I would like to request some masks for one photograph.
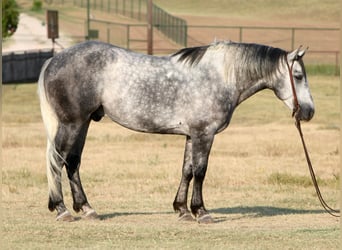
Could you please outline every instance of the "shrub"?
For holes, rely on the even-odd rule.
[[[31,9],[32,11],[36,11],[37,12],[42,10],[42,1],[40,0],[33,0],[33,5]]]
[[[19,15],[18,6],[15,0],[2,0],[2,36],[3,38],[8,37],[14,34],[17,28],[19,21]]]

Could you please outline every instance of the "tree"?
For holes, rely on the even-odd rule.
[[[17,28],[19,20],[19,15],[18,6],[15,0],[2,0],[2,37],[4,38],[13,35]]]

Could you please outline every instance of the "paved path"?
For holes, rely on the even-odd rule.
[[[2,52],[19,51],[31,50],[52,49],[52,40],[47,38],[47,28],[45,24],[40,20],[34,17],[28,15],[24,13],[21,13],[17,30],[14,35],[4,42],[3,45]],[[64,48],[68,47],[72,44],[72,40],[59,32],[61,39],[57,39],[58,43],[62,45]],[[55,48],[59,50],[59,46],[56,45]]]

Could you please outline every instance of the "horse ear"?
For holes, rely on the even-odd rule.
[[[302,50],[301,49],[302,46],[299,47],[299,48],[293,51],[288,53],[287,57],[288,61],[298,60],[302,58],[305,54],[308,49],[308,46],[306,49]]]
[[[300,48],[297,55],[298,59],[300,59],[304,56],[306,52],[309,48],[310,47],[305,48],[304,50],[300,50]]]

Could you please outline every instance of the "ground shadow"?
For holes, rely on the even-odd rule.
[[[251,206],[253,207],[245,206],[236,206],[238,207],[223,208],[219,208],[210,210],[210,212],[214,213],[223,214],[238,214],[247,215],[250,217],[262,217],[267,216],[265,217],[281,215],[298,214],[316,214],[325,213],[325,211],[323,210],[314,210],[296,209],[286,208],[267,206]]]
[[[99,219],[101,220],[105,220],[110,219],[115,217],[126,216],[143,215],[159,215],[168,214],[172,214],[175,212],[168,212],[162,211],[160,212],[121,212],[113,213],[103,214],[99,215]]]
[[[311,214],[322,214],[326,212],[323,210],[314,210],[296,209],[286,208],[267,206],[239,206],[235,207],[223,208],[212,209],[208,212],[214,214],[231,215],[235,215],[233,214],[242,215],[238,218],[250,217],[248,218],[264,217],[268,217],[280,215]],[[140,212],[116,212],[98,215],[100,220],[106,220],[117,217],[124,216],[147,215],[156,215],[175,214],[171,211],[149,212]],[[232,219],[233,218],[227,217],[213,216],[216,223],[217,223]]]

